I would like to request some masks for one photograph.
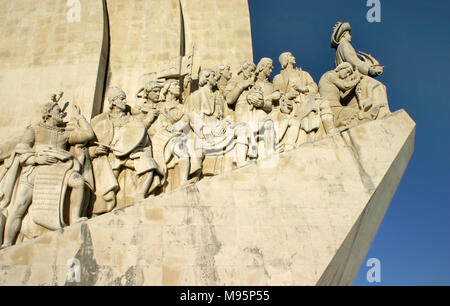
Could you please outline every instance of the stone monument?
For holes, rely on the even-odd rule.
[[[309,73],[299,68],[292,52],[284,52],[278,57],[283,70],[270,82],[274,60],[264,57],[255,65],[252,58],[248,3],[244,0],[144,0],[127,3],[117,0],[80,1],[84,21],[70,27],[57,18],[48,18],[43,12],[52,8],[60,18],[63,11],[58,0],[50,0],[44,5],[16,3],[4,4],[4,27],[18,26],[25,41],[42,38],[45,32],[56,35],[49,45],[38,41],[36,52],[24,51],[13,37],[6,37],[7,46],[15,53],[0,52],[0,68],[6,77],[0,80],[3,101],[13,101],[3,114],[0,128],[0,285],[351,285],[413,152],[415,124],[403,109],[390,113],[386,87],[375,79],[384,69],[372,55],[356,52],[351,43],[351,24],[339,22],[332,29],[331,44],[336,50],[336,68],[324,73],[318,85]],[[60,86],[71,93],[54,92],[46,102],[39,94]],[[25,22],[19,20],[31,7],[37,12]],[[20,90],[32,78],[40,81]],[[45,28],[31,26],[45,21]]]

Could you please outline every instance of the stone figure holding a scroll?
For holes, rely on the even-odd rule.
[[[4,177],[1,185],[9,200],[14,199],[11,203],[5,227],[4,246],[9,246],[14,244],[21,229],[22,220],[28,210],[33,222],[49,230],[55,230],[86,218],[86,206],[83,200],[84,196],[85,181],[80,173],[81,167],[79,160],[68,150],[70,145],[85,144],[94,138],[94,133],[90,125],[80,113],[79,107],[73,106],[73,115],[69,123],[62,121],[66,114],[57,103],[62,96],[61,93],[53,96],[52,101],[44,105],[41,112],[42,118],[40,123],[27,128],[9,161],[9,172]],[[66,202],[66,195],[70,195],[70,202]],[[17,186],[13,196],[13,191],[15,183]]]

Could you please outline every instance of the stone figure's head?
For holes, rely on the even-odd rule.
[[[169,93],[176,97],[179,97],[181,94],[181,90],[180,85],[178,80],[172,79],[168,79],[165,83],[161,90],[160,100],[166,100],[167,96]]]
[[[259,62],[256,68],[256,74],[257,76],[261,74],[262,74],[267,78],[269,78],[273,70],[273,60],[269,58],[265,57],[259,61]]]
[[[337,72],[339,76],[340,79],[345,79],[350,76],[354,73],[353,67],[350,63],[346,62],[344,62],[342,63],[336,67],[335,72]]]
[[[289,114],[293,111],[293,102],[294,101],[290,100],[284,96],[280,99],[280,110],[282,113]]]
[[[159,102],[159,99],[162,86],[161,84],[155,81],[151,81],[147,83],[146,84],[144,88],[146,95],[150,101],[154,102],[155,103]]]
[[[42,108],[41,112],[42,116],[42,121],[45,123],[50,123],[56,126],[62,126],[64,123],[63,119],[66,115],[66,113],[62,111],[60,107],[57,103],[51,102],[50,103],[46,103]]]
[[[284,69],[290,64],[292,64],[292,66],[296,65],[296,59],[291,52],[285,52],[279,55],[279,61],[282,69]]]
[[[232,75],[231,68],[229,65],[219,65],[216,70],[215,76],[216,74],[216,80],[218,80],[222,77],[226,79],[227,81],[231,79]]]
[[[237,73],[239,76],[241,73],[245,80],[246,79],[254,79],[255,75],[255,72],[256,68],[255,64],[250,61],[245,61],[240,67]]]
[[[217,82],[214,71],[210,69],[202,69],[199,73],[199,86],[202,87],[208,84],[212,87],[211,88],[215,87],[217,83]]]
[[[346,39],[347,41],[351,42],[352,37],[351,36],[351,27],[350,23],[346,22],[337,22],[333,28],[333,31],[331,39],[331,45],[333,48],[337,48],[342,39]]]
[[[109,108],[112,109],[115,107],[123,111],[125,111],[127,107],[127,103],[126,99],[127,97],[125,93],[121,88],[117,87],[109,87],[107,96],[109,103]]]

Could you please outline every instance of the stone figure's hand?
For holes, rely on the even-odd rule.
[[[384,69],[382,66],[377,65],[375,66],[371,66],[369,69],[369,75],[374,76],[378,76],[382,74]]]
[[[192,82],[192,78],[190,74],[188,74],[184,79],[184,85],[183,83],[184,88],[188,87],[188,85]]]
[[[279,91],[275,91],[272,95],[272,100],[277,101],[281,99],[281,93]]]
[[[247,79],[245,80],[240,84],[243,89],[246,89],[254,85],[254,81],[251,79]]]
[[[110,151],[109,148],[103,145],[99,145],[101,146],[96,147],[95,151],[95,155],[98,156],[105,155],[109,154]]]
[[[301,93],[305,93],[309,91],[309,89],[307,87],[299,86],[296,84],[294,84],[293,87],[295,90]]]
[[[160,112],[160,111],[156,109],[152,109],[151,114],[154,118],[157,118],[159,116]]]
[[[71,111],[72,115],[71,118],[74,120],[78,121],[78,120],[82,118],[81,112],[80,108],[76,105],[72,104],[71,109],[73,110]]]
[[[37,156],[35,160],[36,164],[41,165],[50,165],[59,161],[58,160],[56,157],[50,156]]]
[[[78,127],[75,123],[71,122],[68,122],[65,128],[65,131],[70,132],[74,131],[74,130],[78,129]]]
[[[212,134],[217,137],[220,136],[224,135],[226,130],[226,127],[224,125],[220,124],[221,125],[217,125],[214,129]]]

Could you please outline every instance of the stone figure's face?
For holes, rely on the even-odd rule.
[[[159,101],[160,89],[161,88],[155,87],[148,91],[147,92],[148,98],[153,102],[157,103]]]
[[[169,88],[169,92],[175,96],[179,97],[181,93],[181,89],[178,83],[176,82],[175,82],[171,84]]]
[[[207,79],[209,84],[213,87],[214,87],[218,84],[217,83],[215,76],[215,73],[213,72],[211,72],[208,77]]]
[[[223,70],[222,69],[221,74],[225,79],[230,80],[232,76],[231,68],[228,66]]]
[[[339,71],[339,75],[340,79],[345,79],[352,75],[353,73],[353,69],[351,68],[345,68],[347,69],[343,69]]]
[[[265,75],[265,76],[270,77],[270,76],[272,72],[274,67],[273,68],[273,64],[272,62],[269,66],[269,64],[265,66],[263,71]]]
[[[52,119],[54,123],[58,126],[61,126],[63,123],[63,119],[65,116],[65,114],[57,104],[50,112],[51,119]]]
[[[352,37],[350,32],[348,31],[346,31],[342,36],[341,40],[343,38],[344,38],[348,41],[350,42],[352,41]]]
[[[255,67],[250,65],[245,69],[244,69],[242,73],[243,73],[244,79],[250,79],[254,78],[255,72]]]
[[[288,59],[289,63],[294,64],[292,65],[296,65],[296,59],[290,52],[289,55]]]
[[[126,96],[120,96],[114,99],[114,105],[118,108],[123,111],[126,110],[126,106],[127,102],[126,100]]]
[[[293,108],[293,102],[291,100],[287,99],[282,99],[280,102],[280,109],[282,113],[289,114],[292,112]]]

